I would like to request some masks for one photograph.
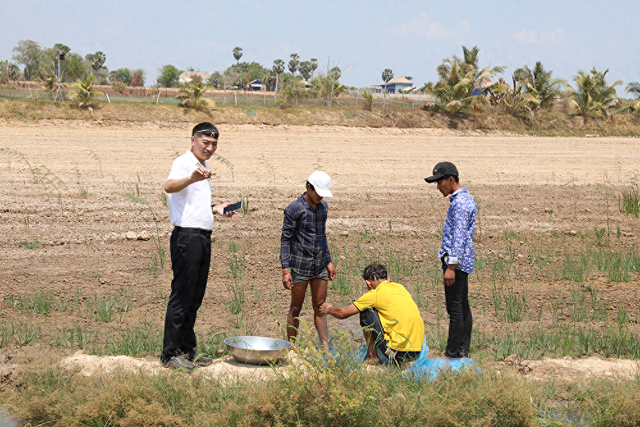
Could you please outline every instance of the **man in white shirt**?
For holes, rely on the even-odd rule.
[[[163,346],[161,361],[165,366],[190,371],[199,366],[205,366],[211,363],[213,359],[196,354],[196,338],[194,330],[196,315],[204,297],[211,259],[211,232],[214,220],[213,213],[231,217],[234,212],[224,213],[224,208],[231,203],[211,206],[210,170],[206,161],[213,155],[217,148],[219,133],[216,127],[210,123],[201,123],[192,128],[191,149],[174,160],[165,186],[170,214],[171,223],[174,227],[170,242],[172,268],[174,275],[171,285],[171,292],[166,313]]]

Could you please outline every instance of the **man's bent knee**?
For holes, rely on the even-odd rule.
[[[297,317],[300,315],[302,308],[301,306],[291,306],[289,312],[289,314],[293,316],[293,317]]]

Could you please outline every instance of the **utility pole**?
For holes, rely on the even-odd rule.
[[[65,52],[56,49],[57,55],[57,72],[56,79],[57,77],[58,87],[56,97],[56,101],[58,101],[63,102],[61,86],[62,88],[61,75],[61,69],[60,62],[65,59]]]

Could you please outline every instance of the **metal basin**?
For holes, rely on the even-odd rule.
[[[265,337],[249,336],[239,336],[237,337],[230,337],[224,340],[230,354],[238,361],[242,363],[256,364],[273,363],[277,362],[285,357],[293,344],[285,340]]]

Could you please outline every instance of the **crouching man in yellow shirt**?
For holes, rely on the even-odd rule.
[[[417,358],[422,348],[424,337],[424,323],[417,306],[409,293],[403,285],[391,282],[386,269],[383,265],[373,264],[365,268],[362,276],[369,290],[356,301],[348,306],[344,307],[336,307],[328,303],[321,304],[321,309],[325,313],[339,319],[344,319],[360,313],[360,321],[368,349],[368,364],[381,364],[376,348],[388,356],[390,360],[400,364],[411,361]]]

